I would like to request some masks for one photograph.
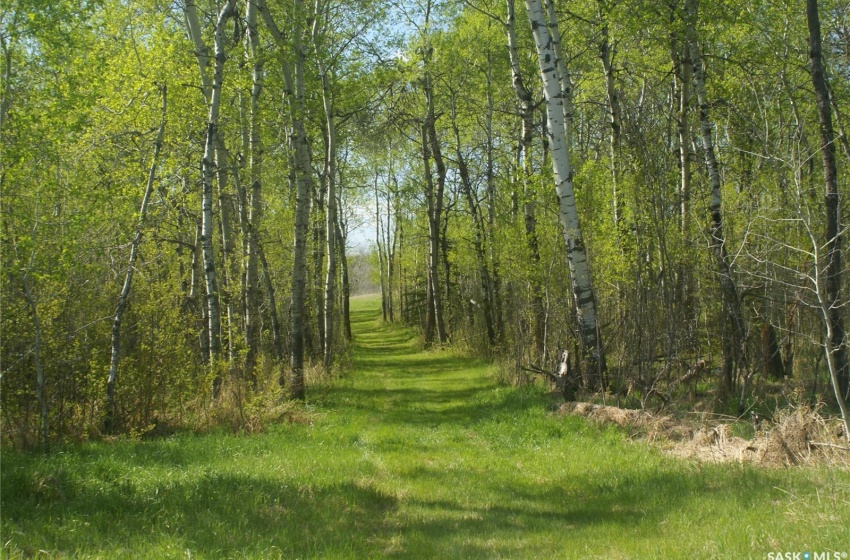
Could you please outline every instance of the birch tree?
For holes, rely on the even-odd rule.
[[[260,48],[256,0],[246,0],[246,15],[249,52],[252,63],[252,82],[250,102],[249,142],[251,195],[250,200],[250,214],[247,218],[246,229],[247,236],[246,245],[247,250],[245,272],[245,308],[246,374],[253,379],[259,344],[260,309],[259,294],[260,231],[262,216],[262,192],[261,188],[262,174],[263,148],[260,127],[260,97],[263,89],[264,73],[264,61]],[[270,299],[274,297],[270,285],[268,290]]]
[[[209,361],[213,366],[221,348],[220,335],[221,323],[218,284],[212,238],[214,229],[213,208],[213,179],[215,172],[215,161],[224,67],[227,57],[225,50],[225,27],[227,20],[235,15],[235,0],[227,0],[218,14],[214,32],[214,68],[211,82],[206,71],[209,64],[209,52],[203,41],[194,0],[184,0],[184,9],[189,35],[196,49],[196,56],[201,74],[202,89],[208,101],[208,114],[202,163],[202,194],[201,245],[206,293],[206,305],[208,317]],[[217,378],[214,384],[213,393],[217,393],[221,379]]]
[[[326,137],[324,178],[325,208],[325,233],[327,263],[323,294],[322,317],[324,337],[323,352],[323,363],[326,368],[330,368],[333,361],[333,343],[335,334],[334,323],[334,311],[336,295],[337,259],[337,240],[336,231],[337,213],[336,192],[337,170],[337,134],[331,86],[331,71],[324,59],[326,55],[321,44],[326,32],[325,10],[327,6],[320,0],[316,0],[312,38],[315,48],[317,65],[322,88],[322,103],[325,121],[325,139]]]
[[[439,270],[440,264],[440,242],[446,175],[447,172],[436,131],[436,115],[434,105],[434,89],[430,67],[433,46],[427,45],[422,47],[424,73],[422,80],[426,104],[426,112],[422,126],[422,149],[425,172],[426,196],[428,219],[429,252],[427,268],[426,305],[426,343],[433,343],[435,333],[440,344],[447,340],[445,329]],[[436,178],[431,166],[432,159],[436,168]],[[428,13],[426,13],[426,34],[428,23]]]
[[[698,42],[696,27],[698,19],[699,0],[684,0],[687,46],[693,73],[693,79],[699,107],[700,123],[700,136],[711,189],[709,210],[711,218],[709,246],[714,256],[719,276],[721,299],[721,335],[723,351],[723,365],[720,382],[721,393],[728,396],[734,388],[737,367],[744,362],[745,350],[746,328],[738,288],[734,279],[723,226],[721,179],[712,136],[712,123],[710,119],[710,105],[705,84],[705,70]]]
[[[294,57],[294,69],[289,63],[286,57],[288,42],[270,14],[264,1],[260,0],[258,9],[279,48],[287,104],[293,131],[292,145],[296,188],[293,270],[291,288],[290,333],[291,338],[289,383],[288,392],[291,398],[301,400],[305,399],[304,370],[307,275],[307,236],[309,220],[312,173],[308,140],[304,123],[305,107],[305,54],[303,48],[303,1],[295,0],[292,7],[292,49]]]
[[[547,113],[547,131],[559,205],[559,217],[566,245],[574,300],[576,308],[579,333],[588,361],[591,385],[596,386],[601,379],[601,374],[605,367],[605,358],[598,328],[596,304],[586,252],[573,187],[573,170],[570,159],[570,138],[567,133],[566,123],[571,114],[571,94],[568,77],[564,75],[565,61],[556,54],[556,43],[554,38],[558,33],[557,22],[549,19],[540,0],[526,0],[527,13],[535,42],[541,77],[543,82]]]

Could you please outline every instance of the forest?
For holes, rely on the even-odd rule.
[[[568,400],[600,399],[628,408],[706,410],[738,417],[803,402],[849,420],[847,201],[850,140],[844,132],[850,101],[850,4],[841,0],[747,2],[684,0],[390,0],[4,0],[0,9],[0,137],[2,445],[24,450],[109,436],[237,423],[287,402],[309,401],[314,382],[345,375],[350,360],[352,275],[367,259],[380,292],[382,321],[412,326],[423,349],[452,348],[497,364],[503,382],[512,386],[549,376]],[[358,234],[372,243],[366,256],[351,251]]]

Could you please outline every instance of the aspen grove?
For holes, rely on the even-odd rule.
[[[3,445],[25,449],[113,434],[146,434],[164,426],[190,429],[246,420],[254,410],[308,400],[316,380],[345,376],[351,335],[349,298],[372,287],[381,294],[383,321],[415,327],[424,349],[454,348],[493,361],[509,384],[529,383],[528,371],[558,372],[567,399],[609,399],[621,406],[721,412],[735,416],[790,402],[820,403],[847,421],[850,375],[846,327],[850,298],[846,236],[850,166],[850,3],[843,0],[752,2],[681,0],[393,0],[11,0],[0,6],[0,177],[1,413]]]

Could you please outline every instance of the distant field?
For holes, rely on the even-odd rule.
[[[148,442],[95,443],[70,447],[47,456],[2,453],[2,552],[4,557],[155,558],[625,558],[767,558],[770,552],[850,552],[850,471],[824,469],[766,469],[737,465],[714,466],[670,458],[652,448],[628,441],[621,432],[549,414],[550,397],[541,389],[518,390],[497,385],[489,365],[449,352],[416,350],[413,335],[402,328],[380,325],[376,298],[357,298],[352,301],[356,346],[350,375],[311,391],[303,423],[281,424],[259,435],[180,435]]]

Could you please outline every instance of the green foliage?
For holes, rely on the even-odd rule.
[[[2,428],[6,444],[29,447],[36,424],[35,315],[43,327],[41,349],[52,438],[84,438],[99,434],[116,296],[121,289],[159,116],[159,85],[168,86],[169,106],[165,139],[125,322],[118,397],[124,429],[141,431],[155,418],[179,418],[189,402],[193,419],[204,417],[210,372],[202,348],[204,289],[199,262],[193,256],[200,213],[200,173],[207,109],[180,2],[97,0],[83,2],[16,0],[0,12],[4,112],[0,141],[2,204]],[[306,123],[315,174],[309,333],[310,349],[317,349],[319,287],[326,261],[320,246],[323,159],[326,146],[318,56],[327,68],[340,145],[338,178],[346,235],[361,226],[374,235],[372,179],[380,169],[379,195],[397,236],[393,284],[397,317],[412,326],[423,327],[428,253],[421,126],[425,110],[422,55],[429,49],[438,141],[448,168],[442,243],[446,255],[441,272],[450,342],[484,356],[549,366],[558,348],[575,348],[574,302],[546,147],[542,105],[535,108],[530,154],[517,154],[522,127],[505,42],[506,4],[495,1],[433,4],[426,30],[422,5],[394,5],[365,1],[323,4],[315,30],[306,28]],[[691,86],[688,121],[691,190],[685,230],[677,131],[681,74],[670,55],[684,28],[682,4],[590,2],[557,5],[573,87],[572,155],[577,196],[600,316],[612,390],[647,395],[661,378],[671,394],[682,392],[675,382],[701,360],[706,364],[697,397],[713,399],[712,373],[722,364],[720,337],[723,320],[715,264],[707,245],[709,188],[697,135],[699,113]],[[706,65],[710,117],[722,172],[724,233],[750,330],[742,374],[756,398],[769,398],[800,386],[816,402],[826,388],[818,319],[811,311],[805,276],[812,273],[803,216],[819,236],[824,228],[816,105],[808,85],[805,13],[792,2],[744,6],[731,2],[702,3],[698,31]],[[240,378],[245,342],[242,284],[246,224],[239,210],[252,173],[247,131],[252,66],[241,26],[230,23],[227,30],[226,65],[219,134],[229,155],[214,186],[216,227],[212,239],[226,317],[224,332],[226,374]],[[260,58],[266,64],[258,118],[264,149],[262,178],[263,224],[259,232],[280,319],[287,317],[293,249],[292,131],[281,62],[292,63],[291,45],[277,45],[262,22]],[[847,8],[833,1],[821,3],[828,70],[839,131],[839,181],[844,189],[849,151],[843,134],[848,86]],[[790,376],[782,387],[759,378],[761,351],[757,325],[775,325]],[[516,29],[522,79],[536,105],[542,96],[531,34],[522,3],[516,3]],[[619,148],[612,152],[608,91],[599,56],[605,25],[623,118]],[[266,363],[274,362],[269,296],[263,283],[261,354]],[[210,46],[217,3],[197,0],[204,40]],[[274,21],[307,25],[312,4],[294,21],[288,3],[269,3]],[[472,209],[460,187],[460,157],[468,167],[475,202]],[[492,305],[497,340],[486,336],[484,301]],[[537,250],[527,232],[525,206],[533,207]],[[475,246],[479,235],[485,254],[483,264]],[[481,287],[486,272],[493,287]]]

